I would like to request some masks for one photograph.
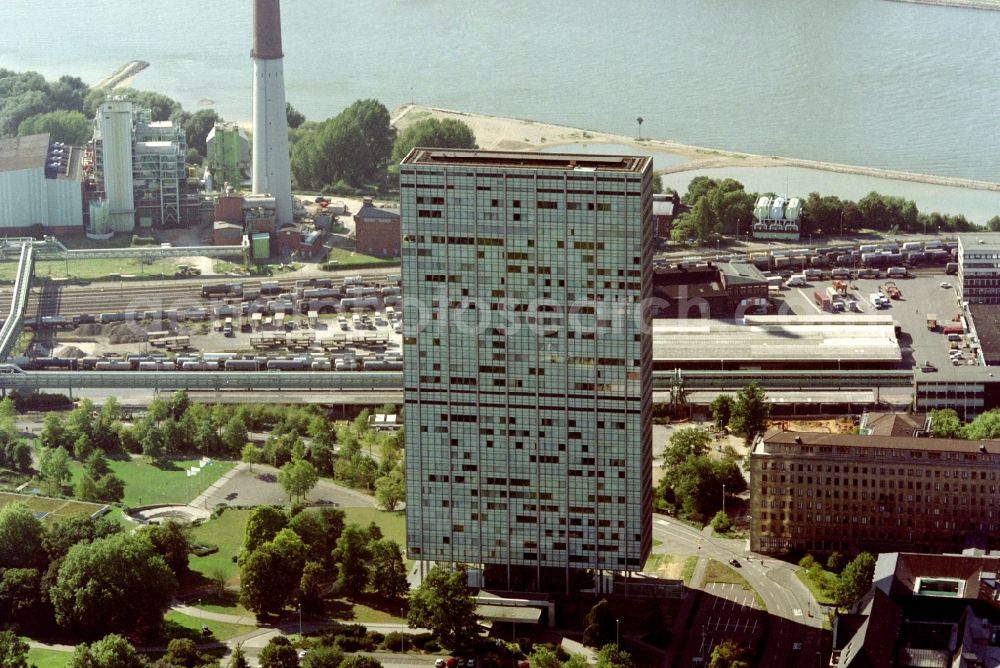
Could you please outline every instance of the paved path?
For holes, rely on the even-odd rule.
[[[228,471],[207,488],[199,495],[195,499],[191,501],[189,505],[196,508],[208,508],[208,500],[238,474],[249,467],[248,463],[238,462],[235,466]]]
[[[737,557],[742,565],[738,572],[760,596],[766,606],[768,623],[767,636],[761,665],[772,666],[794,665],[802,661],[815,661],[818,657],[823,622],[821,610],[806,587],[795,577],[796,566],[778,560],[752,555],[748,558],[747,541],[713,537],[708,529],[704,532],[673,519],[656,514],[653,521],[654,535],[663,542],[654,549],[658,552],[681,555],[696,555],[700,559],[689,587],[692,594],[685,600],[675,626],[675,633],[671,647],[661,666],[687,666],[682,661],[686,652],[690,657],[690,645],[681,639],[692,632],[691,622],[695,618],[699,604],[709,596],[713,599],[719,598],[704,592],[704,574],[709,558],[725,563]],[[801,650],[792,649],[801,642]]]

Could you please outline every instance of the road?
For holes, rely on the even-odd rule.
[[[737,557],[742,564],[739,572],[759,595],[767,608],[768,628],[767,642],[759,666],[786,666],[797,665],[803,668],[820,664],[820,658],[823,619],[825,615],[806,588],[795,575],[796,567],[787,563],[755,555],[748,556],[747,541],[712,537],[706,533],[662,515],[654,515],[652,535],[663,543],[654,548],[655,552],[679,555],[695,555],[700,558],[691,587],[700,586],[699,578],[703,579],[705,566],[710,558],[725,563]],[[680,650],[680,657],[688,661],[680,663],[674,660],[674,666],[690,665],[690,658],[695,655],[700,638],[690,637],[686,648]],[[793,649],[793,645],[801,642],[801,649]]]

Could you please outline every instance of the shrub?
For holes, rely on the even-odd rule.
[[[798,563],[799,566],[807,570],[812,569],[816,565],[816,561],[812,555],[805,555]]]

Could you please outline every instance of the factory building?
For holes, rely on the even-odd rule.
[[[546,577],[568,587],[573,569],[639,572],[651,549],[651,342],[648,312],[643,306],[651,293],[651,158],[641,157],[414,149],[400,164],[403,281],[409,296],[430,309],[405,308],[403,328],[405,405],[406,413],[407,548],[410,559],[464,563],[483,567],[487,580],[509,588],[514,576],[527,588],[541,587]]]
[[[207,163],[215,188],[221,192],[227,183],[235,188],[241,187],[247,179],[246,175],[249,171],[250,163],[250,145],[245,132],[235,123],[216,123],[207,136]]]
[[[751,550],[767,554],[799,553],[826,554],[836,551],[846,554],[900,550],[942,552],[995,544],[1000,535],[1000,496],[997,492],[1000,469],[1000,442],[951,439],[772,431],[754,444],[750,456],[750,480]]]
[[[186,141],[182,128],[169,121],[151,121],[151,110],[134,108],[126,98],[119,96],[106,100],[99,109],[95,121],[95,132],[92,144],[95,164],[94,178],[99,183],[95,199],[90,205],[91,218],[88,234],[95,237],[106,237],[112,234],[131,232],[137,225],[141,228],[166,227],[198,221],[201,205],[200,198],[187,194]]]
[[[49,133],[16,138],[0,139],[0,229],[5,235],[31,234],[33,226],[41,225],[50,233],[78,233],[83,227],[82,164],[83,149],[51,142]]]

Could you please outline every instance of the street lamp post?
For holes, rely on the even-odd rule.
[[[303,635],[302,612],[301,603],[298,603],[299,627],[299,633],[300,639]]]
[[[616,619],[616,647],[620,648],[620,619]]]
[[[726,496],[725,489],[725,484],[723,484],[722,487],[722,509],[724,515],[725,513],[725,500]]]
[[[406,618],[405,613],[405,609],[401,608],[401,630],[400,630],[402,642],[402,652],[405,653],[406,651],[406,643],[405,624]]]
[[[844,212],[843,209],[840,213],[840,234],[841,238],[842,238],[844,234],[843,229],[844,216]]]

